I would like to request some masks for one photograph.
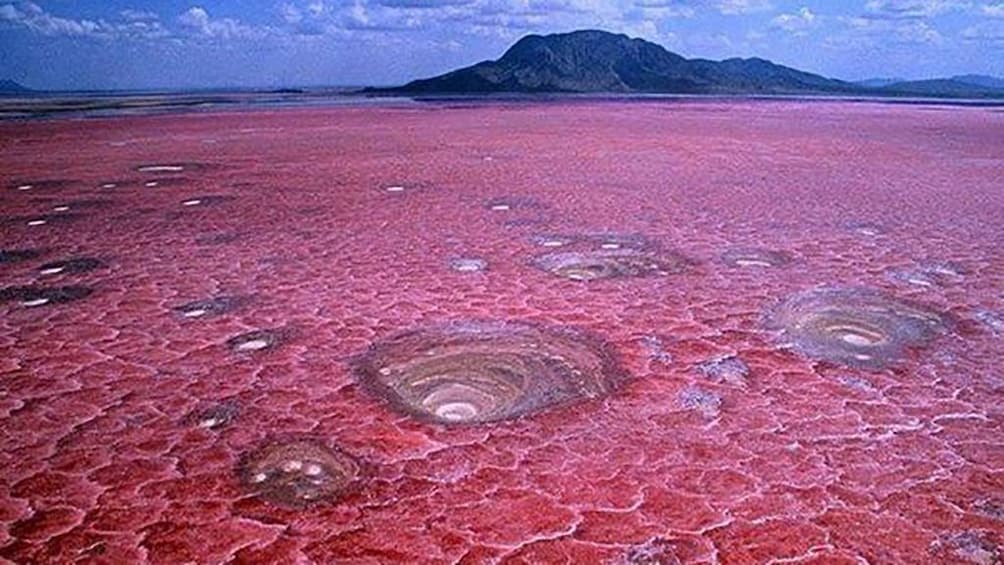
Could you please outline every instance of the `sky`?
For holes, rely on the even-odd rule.
[[[972,73],[1004,76],[1004,0],[253,0],[45,0],[0,2],[0,76],[39,89],[124,89],[389,85],[429,76],[499,56],[522,35],[564,32],[582,28],[601,29],[650,40],[684,56],[716,59],[757,56],[800,69],[846,80],[885,77],[916,79]]]

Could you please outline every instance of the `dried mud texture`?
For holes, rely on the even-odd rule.
[[[949,325],[948,317],[927,307],[900,300],[882,292],[869,289],[819,289],[800,293],[782,302],[768,316],[768,326],[783,332],[784,340],[809,357],[856,367],[882,368],[900,361],[910,349],[923,347],[947,330]]]
[[[365,387],[400,411],[425,421],[452,424],[472,424],[514,419],[556,406],[607,395],[625,379],[625,374],[608,345],[575,330],[514,322],[470,321],[429,327],[406,332],[378,342],[355,363],[355,371]]]
[[[636,563],[965,564],[999,555],[1004,521],[1001,380],[1004,262],[1000,250],[1002,113],[979,108],[816,102],[701,100],[435,103],[214,111],[85,119],[0,120],[0,221],[52,213],[54,206],[103,199],[72,224],[35,227],[1,225],[0,250],[41,250],[40,255],[0,265],[4,287],[85,285],[95,291],[83,301],[39,307],[0,303],[0,561],[16,563],[410,563],[421,564]],[[361,387],[350,360],[407,329],[428,329],[432,320],[519,320],[534,328],[580,328],[602,338],[631,379],[600,399],[553,405],[515,421],[453,426],[397,408]],[[779,332],[763,328],[765,310],[820,284],[876,288],[954,317],[957,328],[882,371],[808,359],[778,346]],[[310,494],[303,453],[341,449],[363,470],[327,503],[302,504],[293,487],[273,505],[241,480],[240,463],[264,442],[311,441],[274,457],[300,473],[267,475]],[[684,273],[573,284],[534,269],[528,259],[544,253],[658,252],[675,249],[702,263]],[[233,337],[260,328],[291,328],[296,337],[269,351],[236,353],[224,344]],[[738,248],[782,250],[796,259],[789,266],[733,268],[721,263],[722,252]],[[43,277],[38,265],[72,257],[100,257],[110,268],[64,277]],[[965,268],[962,276],[936,274],[933,287],[900,283],[889,272],[951,263]],[[206,315],[187,318],[175,307],[225,296],[251,297],[246,307],[190,306]],[[18,182],[59,177],[79,179],[50,192],[14,191]],[[138,173],[137,164],[212,163],[198,171]],[[235,196],[224,205],[186,208],[181,203],[210,193]],[[465,274],[450,269],[455,258],[481,258],[489,269]],[[513,196],[508,212],[483,206],[493,196]],[[158,190],[143,183],[180,176],[189,182]],[[547,209],[512,207],[521,198],[533,198]]]
[[[272,441],[246,454],[240,465],[239,474],[242,485],[256,496],[276,505],[296,509],[335,500],[359,478],[360,467],[356,460],[338,449],[330,447],[319,440],[307,438],[278,440]]]

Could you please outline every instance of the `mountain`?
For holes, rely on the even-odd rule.
[[[992,76],[968,74],[969,75],[959,75],[951,77],[951,80],[980,87],[998,89],[1004,89],[1004,79]]]
[[[6,79],[0,79],[0,95],[17,94],[26,94],[36,92],[12,80]]]
[[[933,79],[898,82],[887,85],[880,90],[886,94],[897,95],[941,97],[992,98],[1004,97],[1004,88],[997,88],[971,83],[954,77],[952,78]]]
[[[905,82],[908,80],[904,78],[873,78],[869,79],[854,81],[853,84],[864,87],[871,88],[881,88],[900,82]]]
[[[900,78],[877,78],[853,82],[855,85],[871,89],[873,93],[888,95],[941,97],[969,97],[973,98],[988,97],[996,98],[1004,97],[1004,79],[990,76],[969,74],[971,75],[959,75],[948,78],[939,78],[919,80],[911,80]]]
[[[365,89],[370,93],[406,94],[493,93],[658,93],[713,94],[854,93],[862,90],[855,85],[786,67],[758,58],[717,61],[685,58],[649,41],[597,30],[584,30],[561,34],[525,36],[513,45],[497,60],[483,62],[428,79],[416,80],[400,87]]]

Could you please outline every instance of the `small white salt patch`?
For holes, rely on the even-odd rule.
[[[156,181],[149,181],[144,184],[145,187],[154,187],[158,186],[159,183]]]
[[[866,337],[862,336],[852,333],[845,333],[840,337],[843,341],[851,345],[858,346],[868,346],[873,344],[873,341]]]
[[[510,210],[510,206],[507,204],[499,204],[491,206],[491,210],[496,211],[506,211]]]
[[[40,274],[45,275],[51,275],[60,273],[64,271],[66,267],[60,266],[56,267],[52,267],[39,270]]]
[[[54,207],[53,210],[59,212],[64,212],[70,210],[70,206],[66,205],[60,205]]]
[[[28,222],[27,223],[28,226],[39,226],[44,225],[48,222],[47,221],[43,219],[35,219],[37,220],[32,220]]]
[[[239,344],[236,348],[240,351],[255,351],[263,349],[269,346],[269,342],[264,339],[253,339]]]
[[[193,206],[200,205],[203,201],[199,199],[190,199],[192,200],[187,200],[182,202],[183,207],[184,206]]]
[[[320,464],[315,463],[311,463],[306,465],[303,471],[305,475],[313,477],[322,474],[323,470]]]
[[[392,370],[388,367],[384,367],[380,369],[379,369],[378,373],[384,376],[389,376],[392,372]]]
[[[452,421],[457,421],[468,420],[477,416],[478,412],[476,407],[469,403],[457,402],[440,405],[435,412],[437,416],[445,420]]]
[[[928,280],[920,278],[907,278],[907,282],[914,285],[928,287],[933,286],[932,282]]]
[[[252,477],[252,482],[256,483],[260,483],[265,481],[268,477],[269,476],[265,473],[258,473]]]
[[[390,186],[385,188],[385,191],[394,193],[406,191],[404,186],[394,185],[396,186]]]
[[[622,246],[620,244],[611,242],[607,242],[609,243],[605,243],[601,244],[601,248],[604,249],[618,249]]]
[[[142,172],[180,172],[184,170],[184,166],[178,165],[154,165],[150,166],[145,166],[138,169]]]
[[[49,298],[36,298],[38,299],[27,300],[22,302],[22,305],[28,307],[34,307],[43,305],[49,302]]]
[[[741,266],[746,266],[769,267],[773,265],[770,262],[762,260],[754,259],[737,259],[735,262],[736,265]]]
[[[101,185],[101,188],[108,189],[115,188],[117,185],[114,183],[106,183]]]
[[[487,162],[493,161],[493,157],[489,156],[486,156],[482,159]]]
[[[24,184],[26,185],[21,185],[17,187],[17,190],[21,191],[25,191],[33,189],[33,185],[29,184]]]
[[[210,428],[214,427],[220,423],[216,418],[208,418],[199,422],[199,426],[203,428]]]
[[[289,473],[299,471],[302,469],[303,465],[301,461],[297,460],[290,460],[283,463],[282,468],[283,471]]]
[[[191,318],[200,317],[206,314],[208,310],[202,309],[194,309],[192,310],[188,310],[183,313],[183,316]]]
[[[546,247],[559,247],[563,246],[566,242],[559,240],[546,240],[541,243],[541,246]]]

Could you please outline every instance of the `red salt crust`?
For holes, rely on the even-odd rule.
[[[984,557],[1001,546],[1002,438],[1000,338],[975,313],[1004,311],[998,225],[1004,204],[999,185],[1004,114],[994,109],[832,103],[830,102],[581,103],[345,108],[0,123],[0,208],[6,219],[51,215],[53,203],[105,201],[70,209],[76,220],[32,227],[5,223],[0,249],[48,249],[42,257],[1,265],[7,287],[39,284],[38,266],[64,256],[99,256],[107,268],[60,276],[59,284],[94,287],[86,299],[58,305],[1,304],[0,455],[0,557],[17,562],[232,560],[239,563],[349,560],[357,563],[756,562],[783,557],[805,563],[923,563]],[[489,426],[451,428],[421,423],[390,410],[355,385],[347,362],[374,341],[417,326],[463,319],[498,319],[575,326],[609,340],[634,378],[608,397]],[[764,312],[790,295],[820,286],[869,287],[930,306],[960,321],[953,331],[884,370],[854,369],[804,358],[762,327]],[[236,471],[241,456],[268,437],[322,437],[358,459],[365,469],[358,488],[340,499],[298,511],[275,507],[241,489]],[[694,259],[693,269],[667,276],[582,283],[557,279],[528,266],[542,235],[630,234]],[[798,259],[782,267],[728,268],[718,258],[735,247],[778,250]],[[296,329],[272,350],[236,355],[225,346],[231,337],[266,328]],[[242,307],[208,319],[180,317],[175,306],[222,296],[250,296]],[[961,268],[948,285],[903,285],[896,272],[949,262]],[[693,369],[706,360],[731,356],[750,366],[742,383],[716,382]],[[185,415],[225,401],[238,407],[228,425],[203,429]],[[454,257],[482,258],[489,268],[475,277],[449,269]],[[687,389],[721,401],[715,412],[679,402]],[[141,164],[201,164],[166,176],[136,171]],[[39,192],[12,190],[17,183],[65,177]],[[179,204],[207,194],[221,196],[206,207]],[[492,200],[538,205],[487,210]]]

